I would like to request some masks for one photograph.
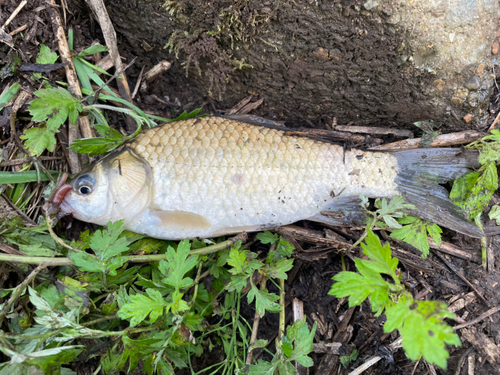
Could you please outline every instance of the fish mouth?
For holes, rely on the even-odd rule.
[[[49,214],[57,214],[61,211],[68,214],[73,212],[73,208],[64,201],[67,194],[73,189],[73,185],[66,183],[68,177],[68,173],[64,173],[56,182],[56,186],[51,193],[47,203],[43,207],[45,211]]]

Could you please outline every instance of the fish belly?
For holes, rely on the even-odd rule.
[[[340,146],[301,137],[286,136],[283,131],[216,117],[206,117],[165,124],[142,133],[129,143],[129,147],[150,164],[154,181],[152,198],[147,212],[155,218],[146,217],[134,226],[133,230],[160,238],[180,239],[188,237],[208,237],[239,232],[243,230],[258,230],[287,224],[316,215],[340,197],[364,195],[374,197],[391,197],[397,194],[395,180],[398,168],[396,158],[389,153],[364,152],[357,150],[345,150]],[[176,225],[175,219],[183,225]]]

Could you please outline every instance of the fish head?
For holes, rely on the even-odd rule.
[[[62,200],[60,206],[60,211],[69,214],[80,220],[103,225],[111,221],[123,220],[130,221],[139,214],[149,205],[151,193],[151,173],[149,164],[132,151],[126,148],[118,152],[110,154],[97,163],[91,165],[85,169],[69,183],[71,187]]]

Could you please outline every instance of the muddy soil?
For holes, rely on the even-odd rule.
[[[265,102],[255,113],[268,117],[285,120],[287,124],[323,127],[337,117],[339,124],[350,122],[393,125],[401,128],[412,122],[423,118],[446,122],[448,130],[457,127],[428,101],[428,106],[420,105],[428,99],[416,97],[420,83],[433,78],[423,73],[410,82],[405,71],[413,70],[411,66],[397,63],[394,49],[403,42],[400,35],[381,36],[382,28],[380,23],[355,17],[349,13],[342,18],[316,18],[306,9],[298,16],[290,2],[281,1],[280,19],[273,12],[273,3],[264,3],[258,8],[250,1],[241,10],[243,20],[262,20],[261,24],[243,30],[248,44],[272,34],[283,19],[294,17],[289,30],[279,32],[289,38],[279,52],[272,46],[262,43],[248,52],[259,69],[258,80],[246,81],[245,67],[236,75],[231,71],[229,80],[203,75],[195,85],[185,77],[185,69],[176,61],[171,70],[143,91],[139,91],[135,101],[143,110],[167,117],[204,105],[206,114],[226,111],[243,98],[241,92],[258,96],[265,90]],[[339,357],[318,352],[311,354],[315,364],[310,374],[346,374],[376,355],[383,358],[363,374],[427,374],[431,371],[423,360],[415,364],[407,359],[401,349],[392,354],[387,348],[397,337],[393,334],[384,334],[381,328],[383,317],[375,318],[366,303],[356,309],[348,309],[347,302],[328,295],[332,276],[341,271],[341,257],[333,248],[319,244],[298,241],[304,251],[296,253],[296,266],[290,273],[287,283],[287,304],[295,297],[303,301],[308,323],[319,322],[315,342],[331,342],[336,332],[345,332],[341,339],[346,355],[355,348],[360,352],[358,359],[345,370],[339,363]],[[159,8],[154,2],[110,1],[108,8],[117,29],[120,52],[127,62],[137,56],[136,62],[127,72],[130,85],[134,86],[143,67],[147,70],[167,56],[165,51],[149,49],[164,46],[173,30],[170,26],[156,24],[145,17],[150,10]],[[414,295],[421,294],[425,300],[441,300],[452,303],[473,290],[433,252],[424,262],[413,247],[393,243],[394,255],[400,257],[404,282]],[[480,266],[480,241],[444,230],[444,240],[475,255],[476,262],[444,254],[445,259],[481,292],[487,304],[475,295],[473,302],[456,311],[456,315],[468,322],[500,303],[500,236],[492,237],[489,245],[495,259],[494,267],[488,273]],[[16,47],[23,62],[34,62],[41,43],[57,51],[45,0],[30,1],[9,27],[8,32],[27,24],[22,38],[16,38]],[[87,48],[94,40],[104,42],[98,25],[83,2],[69,1],[66,16],[66,27],[74,29],[76,50]],[[475,352],[475,375],[499,374],[499,364],[488,362],[479,345],[474,346],[460,333],[463,344],[460,348],[451,348],[448,371],[436,370],[440,374],[467,374],[467,363],[457,370],[461,357]],[[176,13],[175,22],[195,22],[211,24],[211,6],[230,7],[230,2],[215,1],[196,9],[188,6],[185,20]],[[471,326],[484,335],[496,346],[500,345],[500,313]],[[361,231],[325,227],[303,221],[300,226],[325,233],[332,230],[346,241],[355,242]],[[278,317],[267,313],[259,325],[259,338],[273,339],[278,329]],[[19,81],[28,92],[36,89],[24,73],[3,78],[1,89],[10,82]],[[343,40],[348,39],[373,38],[373,45],[368,49],[360,45],[350,50],[345,50]],[[0,4],[0,24],[4,22],[18,4],[16,0],[8,0]],[[488,125],[492,123],[500,109],[498,90],[491,98]],[[201,369],[214,360],[212,353],[193,359],[194,368]],[[327,85],[319,84],[314,77],[326,67],[333,72]],[[98,366],[94,361],[73,368],[80,374],[93,373]],[[311,44],[311,35],[327,35],[337,35],[321,44]],[[11,131],[4,121],[2,125],[0,144],[5,145]],[[75,237],[88,226],[75,222],[70,234]],[[50,81],[65,80],[62,71],[49,74]],[[245,306],[242,314],[250,320],[254,317],[253,307]],[[11,49],[3,45],[0,57],[5,64]],[[297,46],[307,46],[308,53],[299,56],[295,53]],[[350,107],[338,108],[336,98],[349,101]],[[220,61],[213,72],[224,72],[226,62]],[[63,159],[50,167],[68,170]],[[124,118],[116,117],[114,126],[123,128]],[[276,66],[284,55],[288,56],[287,66]],[[150,33],[147,46],[140,37],[141,33]],[[224,91],[224,101],[218,101],[217,89]],[[354,264],[346,258],[347,270],[354,270]],[[197,74],[194,60],[189,74]],[[212,97],[205,95],[212,82]],[[17,131],[21,132],[27,123],[20,123]],[[287,318],[292,317],[290,304],[287,309]],[[281,53],[281,59],[273,59],[274,53]],[[136,26],[131,24],[138,19],[143,21]],[[494,204],[500,204],[500,198],[497,194]],[[418,108],[413,103],[420,100]],[[88,343],[89,351],[94,344]],[[486,219],[487,225],[494,225]]]

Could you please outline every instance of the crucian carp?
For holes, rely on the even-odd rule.
[[[477,153],[451,148],[417,149],[387,152],[347,150],[342,146],[308,138],[288,135],[286,131],[219,117],[203,117],[169,123],[144,131],[115,151],[89,166],[67,184],[62,182],[53,195],[53,204],[57,204],[59,210],[83,221],[104,225],[110,221],[124,220],[125,226],[130,231],[162,239],[206,238],[246,231],[255,231],[286,225],[303,219],[332,224],[340,223],[329,212],[343,212],[343,224],[360,214],[359,193],[369,197],[392,197],[403,194],[407,202],[417,206],[416,215],[459,232],[475,237],[482,237],[482,231],[466,218],[464,212],[448,199],[448,193],[440,184],[460,177],[470,169],[478,166]]]

